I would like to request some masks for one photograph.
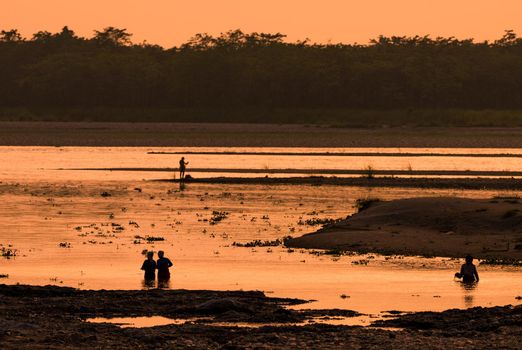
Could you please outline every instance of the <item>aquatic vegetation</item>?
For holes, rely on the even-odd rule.
[[[9,259],[9,258],[17,256],[17,252],[19,252],[15,249],[11,248],[11,246],[7,247],[2,247],[4,246],[0,247],[0,256]]]
[[[480,259],[480,265],[507,266],[522,266],[522,260],[505,258],[506,259],[494,258],[488,258],[486,259]]]
[[[129,221],[129,226],[134,226],[132,227],[138,228],[140,227],[138,223],[134,221]]]
[[[368,265],[369,261],[368,259],[359,259],[361,260],[356,260],[351,262],[351,264],[356,265],[364,265],[364,266]]]
[[[146,236],[144,237],[139,235],[135,235],[134,238],[135,238],[134,243],[135,244],[140,244],[142,239],[150,243],[151,242],[161,241],[165,241],[165,238],[160,236]]]
[[[122,225],[115,223],[111,223],[111,225],[113,232],[117,232],[124,231],[125,229]]]
[[[72,247],[71,244],[72,243],[66,242],[60,242],[59,245],[59,247],[64,248],[70,248]]]
[[[364,177],[368,179],[373,179],[375,176],[375,169],[370,165],[368,165],[364,170]]]
[[[165,241],[165,238],[164,237],[156,236],[158,237],[152,236],[146,236],[146,238],[144,238],[148,241],[146,242],[164,241]]]
[[[378,198],[360,198],[355,201],[354,208],[355,208],[360,212],[367,209],[373,204],[382,201]]]
[[[285,237],[274,240],[264,240],[266,241],[259,240],[255,240],[250,242],[244,243],[234,242],[233,241],[232,246],[241,247],[271,247],[284,245],[286,241],[287,241],[293,237],[289,236],[285,236]]]
[[[297,223],[297,225],[305,225],[310,226],[325,225],[332,224],[344,220],[344,218],[339,218],[335,219],[329,218],[312,218],[310,219],[305,219],[307,220],[300,219]]]
[[[109,197],[112,195],[108,192],[105,191],[100,194],[102,197]]]
[[[229,213],[224,211],[213,211],[212,214],[212,216],[209,222],[212,225],[214,225],[220,222],[226,218],[228,217]]]

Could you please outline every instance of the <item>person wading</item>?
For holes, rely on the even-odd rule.
[[[466,263],[461,266],[461,268],[460,272],[456,273],[454,277],[461,278],[464,283],[469,283],[478,282],[479,280],[479,276],[476,267],[473,263],[473,257],[469,255],[468,254],[465,258]]]
[[[147,251],[147,258],[143,263],[141,268],[144,272],[144,278],[146,283],[153,282],[155,281],[155,271],[157,267],[157,265],[153,258],[155,252],[151,251]]]
[[[187,165],[190,163],[186,162],[185,163],[184,157],[182,157],[179,162],[180,180],[181,181],[183,181],[185,177],[186,164]]]
[[[158,282],[160,283],[164,283],[169,281],[170,279],[170,273],[169,268],[173,266],[173,263],[168,258],[164,257],[164,252],[159,250],[158,255],[159,259],[157,260],[158,278]]]

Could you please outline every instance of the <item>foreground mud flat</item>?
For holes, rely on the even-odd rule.
[[[380,328],[372,328],[310,324],[301,326],[294,323],[322,315],[326,317],[342,314],[346,316],[357,314],[349,311],[333,310],[295,311],[284,307],[305,302],[295,299],[267,298],[262,292],[228,292],[173,290],[116,291],[81,291],[70,288],[45,286],[39,287],[22,285],[12,286],[0,285],[0,340],[3,349],[114,348],[221,348],[226,349],[319,348],[409,348],[440,349],[468,347],[477,349],[502,348],[519,348],[519,335],[522,328],[522,307],[477,308],[466,310],[451,310],[439,313],[418,313],[399,315],[396,319],[381,321],[377,324]],[[106,323],[89,323],[84,320],[93,317],[125,317],[160,315],[185,319],[205,316],[207,321],[145,328],[122,328],[117,325]],[[255,327],[220,326],[214,322],[240,322],[253,325],[277,323],[278,326],[267,325]]]

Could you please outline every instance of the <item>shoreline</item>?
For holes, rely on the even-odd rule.
[[[312,322],[306,325],[293,325],[300,312],[282,307],[286,303],[301,302],[293,299],[279,299],[266,297],[262,292],[234,291],[229,292],[176,290],[83,291],[65,287],[18,285],[0,285],[0,340],[5,350],[25,348],[74,349],[89,347],[122,349],[148,347],[176,349],[190,348],[256,348],[273,349],[287,347],[311,349],[319,346],[337,349],[350,347],[375,349],[384,347],[415,349],[421,345],[426,349],[445,349],[464,346],[479,349],[487,349],[500,346],[504,348],[515,349],[519,347],[519,335],[522,328],[522,306],[504,306],[435,312],[402,313],[398,311],[389,312],[394,317],[374,323],[378,328],[367,327],[331,325]],[[172,318],[193,320],[185,323],[139,328],[124,328],[112,323],[99,323],[85,322],[91,317],[130,317],[155,315],[159,312]],[[356,314],[342,310],[315,310],[314,314],[303,310],[301,316],[307,317],[334,318],[340,315],[352,317]],[[224,320],[225,324],[194,321],[193,316]],[[233,322],[246,322],[267,322],[254,327],[235,327]]]
[[[51,146],[132,147],[136,146],[147,147],[278,147],[321,148],[366,148],[370,147],[389,148],[522,148],[522,127],[420,127],[410,126],[353,128],[316,124],[263,124],[213,123],[105,122],[74,122],[0,121],[0,146]]]

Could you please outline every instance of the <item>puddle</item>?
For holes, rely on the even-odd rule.
[[[96,323],[108,323],[116,325],[122,328],[144,328],[171,325],[180,325],[197,322],[198,324],[219,327],[230,327],[253,328],[258,328],[266,326],[302,326],[314,324],[323,324],[345,326],[356,326],[371,327],[371,323],[382,319],[392,317],[386,313],[382,313],[377,315],[362,315],[354,317],[336,316],[324,316],[311,318],[303,322],[293,323],[263,322],[212,322],[212,317],[200,317],[181,319],[169,318],[161,316],[137,317],[119,317],[109,318],[99,317],[86,319],[85,322]],[[400,330],[394,329],[382,328],[390,330]]]
[[[181,325],[186,323],[190,323],[202,319],[200,318],[178,319],[174,319],[161,316],[152,316],[148,317],[125,317],[103,318],[104,317],[89,318],[84,321],[94,323],[108,323],[117,325],[123,328],[143,328],[160,326],[171,325]]]

